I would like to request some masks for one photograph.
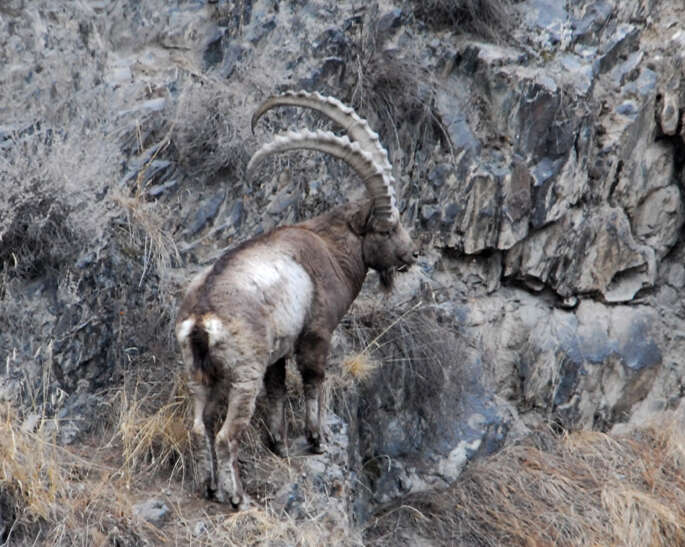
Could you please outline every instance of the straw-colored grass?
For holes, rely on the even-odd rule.
[[[445,491],[421,494],[404,500],[404,506],[387,508],[377,516],[366,532],[371,544],[390,544],[400,529],[416,529],[424,536],[446,544],[474,543],[480,545],[589,545],[660,546],[685,545],[685,437],[681,424],[673,421],[635,430],[625,435],[612,435],[596,432],[575,432],[556,439],[549,433],[537,435],[524,442],[510,446],[493,456],[472,463],[456,484]]]

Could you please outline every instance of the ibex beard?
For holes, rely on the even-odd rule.
[[[237,455],[239,438],[253,415],[257,396],[264,384],[268,408],[268,421],[273,451],[283,455],[287,440],[284,406],[286,357],[294,356],[303,381],[306,413],[305,420],[306,435],[313,453],[323,452],[323,382],[332,333],[358,294],[369,268],[379,271],[382,286],[391,288],[395,270],[408,268],[418,258],[414,244],[399,220],[387,155],[366,122],[336,100],[300,91],[271,98],[257,112],[257,117],[277,105],[292,104],[319,110],[347,128],[354,141],[325,132],[298,132],[279,137],[256,152],[248,166],[248,175],[259,160],[271,153],[298,148],[308,148],[328,152],[347,161],[366,184],[370,198],[338,207],[324,214],[292,226],[281,227],[230,250],[192,280],[179,311],[176,330],[194,403],[193,435],[202,445],[203,495],[232,504],[236,509],[245,506],[245,498],[239,476]]]

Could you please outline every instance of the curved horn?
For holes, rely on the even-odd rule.
[[[269,143],[265,144],[254,153],[247,166],[247,179],[251,179],[255,167],[268,155],[281,152],[299,149],[315,150],[330,154],[345,161],[357,173],[364,183],[373,201],[374,216],[389,227],[395,225],[399,220],[399,213],[396,203],[395,193],[392,183],[381,168],[375,162],[371,154],[361,148],[358,142],[351,142],[347,136],[340,137],[328,131],[317,131],[301,130],[297,132],[290,131],[277,137]]]
[[[336,98],[328,96],[323,96],[316,92],[310,93],[306,91],[288,91],[280,95],[272,96],[262,103],[252,116],[251,125],[253,134],[258,120],[268,111],[277,106],[298,106],[313,109],[323,114],[341,126],[353,141],[358,142],[363,150],[370,153],[375,162],[381,167],[388,178],[394,182],[392,175],[392,168],[389,162],[387,152],[380,142],[378,134],[373,131],[366,120],[362,118],[351,108],[345,105]]]

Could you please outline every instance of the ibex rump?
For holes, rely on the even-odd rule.
[[[322,215],[294,225],[279,228],[244,243],[220,257],[216,263],[196,276],[188,288],[177,318],[176,331],[194,401],[193,433],[204,441],[204,494],[240,507],[244,498],[238,472],[237,452],[239,436],[250,421],[263,381],[270,407],[269,425],[275,451],[283,452],[286,437],[284,409],[286,356],[294,355],[303,380],[306,403],[306,434],[313,452],[322,452],[323,379],[332,333],[359,292],[369,268],[378,270],[383,286],[391,289],[394,271],[414,263],[417,255],[413,242],[400,223],[387,154],[366,122],[335,99],[299,91],[270,98],[258,109],[253,118],[253,126],[261,115],[275,106],[294,105],[318,110],[346,128],[354,142],[329,132],[290,132],[261,147],[248,163],[248,175],[266,154],[302,148],[324,151],[345,160],[364,181],[370,198],[338,207]],[[212,425],[219,404],[227,402],[226,416],[215,437]]]

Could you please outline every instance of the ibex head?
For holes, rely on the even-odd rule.
[[[250,179],[255,166],[266,156],[274,153],[298,149],[308,149],[326,152],[347,162],[355,171],[364,183],[370,198],[368,206],[360,208],[351,227],[363,240],[362,245],[363,259],[366,266],[379,272],[382,286],[387,289],[392,289],[395,271],[403,270],[417,261],[418,253],[413,241],[401,223],[395,195],[395,182],[386,149],[380,144],[378,135],[370,129],[367,121],[359,117],[353,110],[332,97],[325,97],[317,93],[300,92],[287,92],[267,99],[257,110],[252,118],[252,130],[263,113],[277,106],[298,106],[313,109],[327,116],[346,130],[347,136],[338,136],[328,131],[315,131],[303,130],[287,133],[262,146],[252,157],[246,170]]]

